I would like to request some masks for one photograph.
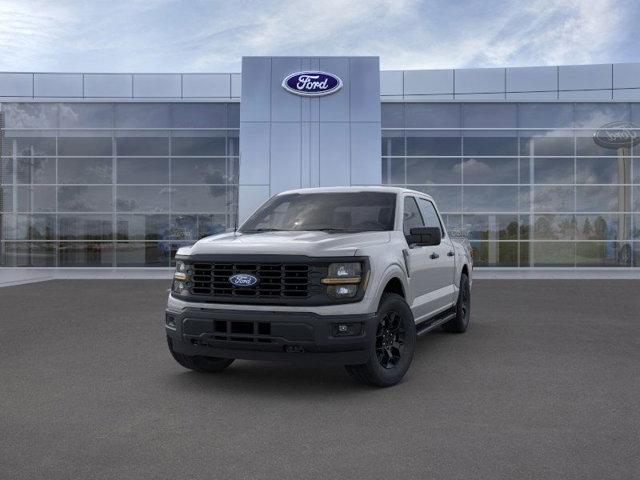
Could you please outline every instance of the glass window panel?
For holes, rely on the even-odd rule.
[[[113,125],[113,105],[108,103],[60,103],[59,118],[60,128],[111,128]]]
[[[533,234],[535,240],[574,240],[576,233],[576,218],[572,215],[533,215]]]
[[[490,156],[506,156],[518,154],[518,138],[515,136],[498,136],[489,132],[473,132],[475,135],[469,135],[470,132],[466,132],[463,143],[463,150],[465,155]],[[480,136],[479,133],[484,133],[488,136]]]
[[[577,183],[623,183],[625,179],[630,179],[630,157],[610,158],[577,158],[576,163]]]
[[[571,132],[567,132],[563,135],[562,133],[540,131],[532,132],[522,131],[520,135],[520,154],[524,156],[574,156],[574,139]]]
[[[46,103],[2,103],[2,111],[5,118],[5,124],[6,128],[58,128],[58,104]]]
[[[55,211],[56,204],[55,189],[57,187],[51,186],[19,186],[17,193],[17,210],[20,212],[51,212]]]
[[[382,131],[382,147],[381,151],[383,156],[401,156],[405,155],[405,148],[404,131]]]
[[[533,258],[532,254],[533,246],[533,242],[519,242],[519,261],[520,259],[519,266],[522,267],[534,267],[530,260]]]
[[[17,215],[16,217],[17,221],[12,239],[21,240],[55,240],[55,214],[42,214],[40,215]]]
[[[460,184],[462,181],[462,170],[461,159],[457,158],[407,158],[407,178],[411,183],[422,184]]]
[[[447,214],[443,215],[441,214],[444,223],[448,231],[455,235],[456,231],[460,231],[463,227],[462,216],[457,214]],[[462,232],[457,232],[460,233]]]
[[[519,126],[522,128],[573,128],[573,123],[574,108],[573,104],[537,103],[523,103],[518,106],[519,114]]]
[[[228,113],[228,127],[233,128],[239,128],[240,124],[240,103],[227,103]]]
[[[19,157],[16,159],[17,169],[17,182],[21,184],[56,184],[56,162],[55,158],[41,157]]]
[[[437,227],[441,229],[441,234],[444,235],[444,233],[442,230],[442,225],[434,207],[433,203],[429,201],[422,198],[417,199],[420,211],[426,227]]]
[[[590,215],[577,215],[577,239],[582,240],[626,240],[631,238],[631,215],[621,214],[612,215],[608,214],[592,214]]]
[[[239,184],[239,158],[227,158],[228,166],[228,171],[227,169],[228,177],[228,184]]]
[[[239,156],[239,130],[228,130],[227,133],[227,156]]]
[[[461,123],[460,104],[444,104],[434,103],[430,104],[420,103],[405,103],[406,127],[411,128],[459,128]]]
[[[112,243],[95,243],[73,242],[62,242],[59,247],[59,266],[64,267],[111,267],[113,264],[114,255]]]
[[[578,267],[631,267],[632,247],[631,243],[605,242],[577,242],[576,247],[576,263]]]
[[[576,189],[576,211],[587,212],[604,212],[629,211],[631,194],[631,186],[578,186]],[[627,202],[626,209],[624,202],[627,198]]]
[[[172,175],[172,182],[175,184],[225,184],[228,180],[226,170],[226,159],[222,158],[173,158],[171,163]]]
[[[117,191],[117,200],[116,204],[118,212],[138,212],[161,213],[170,211],[170,193],[171,187],[165,186],[118,186]]]
[[[460,134],[458,131],[414,131],[408,130],[406,133],[407,155],[414,156],[460,156],[462,145]]]
[[[640,158],[634,158],[633,161],[633,183],[638,184],[640,184]],[[635,194],[637,196],[640,192]],[[636,189],[636,192],[638,192],[638,189]]]
[[[518,212],[530,212],[531,208],[531,194],[532,188],[528,186],[519,186],[518,191]]]
[[[0,211],[5,212],[9,212],[13,211],[13,187],[7,186],[0,186]]]
[[[404,117],[404,104],[400,103],[381,103],[381,122],[382,128],[405,128]]]
[[[111,137],[59,137],[58,142],[58,155],[65,156],[112,156],[112,141]]]
[[[517,212],[518,206],[518,187],[507,187],[501,186],[497,187],[469,186],[464,188],[463,193],[464,199],[463,204],[465,212]]]
[[[530,223],[530,215],[519,215],[519,240],[527,240],[531,239],[530,230],[531,232]]]
[[[518,267],[518,242],[471,242],[471,246],[474,258],[474,266],[483,267]]]
[[[635,240],[640,240],[640,214],[636,213],[633,217],[633,231],[632,235]]]
[[[172,125],[173,128],[227,128],[227,104],[223,103],[171,103]]]
[[[0,240],[12,240],[16,239],[17,231],[17,216],[10,214],[0,214]]]
[[[169,184],[169,158],[155,158],[117,157],[117,184]]]
[[[29,243],[22,242],[18,243],[8,242],[4,244],[4,253],[3,266],[18,267],[54,267],[56,258],[56,244],[47,242]]]
[[[177,186],[172,188],[172,211],[188,213],[191,212],[200,212],[223,213],[228,210],[227,203],[226,187],[214,186],[207,186],[185,187]]]
[[[148,215],[130,214],[126,215],[120,214],[117,217],[117,240],[162,240],[169,239],[169,215]]]
[[[548,267],[571,267],[575,265],[575,244],[572,242],[531,242],[533,248],[530,251],[530,258],[532,255],[533,266]]]
[[[111,214],[80,214],[66,215],[62,214],[58,216],[58,234],[60,239],[65,240],[111,240],[113,237],[113,219]]]
[[[112,165],[113,161],[111,157],[108,158],[58,158],[58,183],[65,184],[103,184],[112,183]]]
[[[225,232],[227,230],[226,223],[226,215],[173,215],[171,222],[171,239],[176,240],[190,240],[195,241],[207,236]]]
[[[528,158],[519,158],[519,182],[522,184],[527,184],[531,183],[531,177],[530,166],[532,161]]]
[[[575,211],[575,187],[537,186],[534,187],[534,211],[539,212],[571,212]]]
[[[207,135],[189,137],[175,136],[172,139],[172,155],[185,156],[222,156],[226,155],[225,145],[226,143],[225,132],[221,133],[210,133]]]
[[[463,124],[465,128],[515,128],[518,126],[517,121],[517,104],[492,104],[478,103],[476,104],[465,104],[463,111],[464,120]]]
[[[518,158],[481,158],[464,158],[462,165],[464,184],[518,184]]]
[[[28,137],[6,137],[3,142],[3,146],[2,150],[4,155],[12,155],[14,151],[17,156],[39,156],[56,155],[56,139],[52,136],[32,136]]]
[[[13,183],[13,158],[0,158],[0,184],[9,184]]]
[[[409,185],[407,187],[430,195],[434,200],[440,212],[445,212],[456,213],[462,211],[462,188],[453,186],[433,186]]]
[[[168,128],[171,126],[169,104],[159,103],[115,103],[115,127],[120,128]]]
[[[171,254],[171,247],[169,243],[118,242],[116,245],[116,263],[118,267],[169,267],[169,258]]]
[[[493,214],[487,215],[463,215],[463,223],[464,227],[469,233],[470,240],[518,240],[518,220],[516,215],[497,215]]]
[[[537,184],[574,184],[574,158],[534,158],[534,182]]]
[[[168,137],[162,136],[150,136],[128,137],[116,137],[117,147],[117,154],[120,156],[167,156],[169,153],[169,141]]]
[[[619,121],[630,122],[630,111],[629,104],[625,103],[577,103],[575,106],[575,124],[576,128],[590,128],[588,127],[599,128],[608,123]]]
[[[113,208],[113,190],[111,186],[66,186],[62,187],[58,187],[58,212],[111,212]]]
[[[415,197],[411,196],[404,197],[403,222],[403,231],[405,236],[410,235],[412,227],[413,228],[421,227],[425,226],[422,216],[417,205]]]
[[[636,267],[640,267],[640,242],[633,242],[632,246],[632,250],[633,266]]]
[[[382,158],[382,184],[405,184],[405,158]]]
[[[620,155],[620,149],[602,147],[595,142],[594,139],[595,130],[593,131],[582,131],[576,132],[576,149],[577,155],[588,156],[616,156]],[[624,154],[629,154],[628,149],[625,149]]]

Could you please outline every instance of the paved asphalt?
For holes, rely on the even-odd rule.
[[[415,360],[404,382],[391,389],[372,389],[354,383],[340,367],[318,367],[238,361],[221,375],[201,375],[184,370],[169,357],[163,334],[163,309],[167,284],[162,281],[55,281],[0,289],[0,479],[270,479],[581,479],[640,479],[640,281],[477,281],[473,289],[472,328],[464,335],[433,333],[419,339]]]

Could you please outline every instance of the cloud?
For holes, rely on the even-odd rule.
[[[383,69],[447,68],[618,62],[639,60],[635,47],[640,39],[633,26],[638,24],[640,6],[634,0],[529,0],[507,1],[468,0],[459,2],[440,0],[325,0],[321,2],[306,0],[272,1],[245,0],[227,1],[180,1],[174,0],[89,2],[60,0],[55,2],[5,0],[0,6],[0,70],[109,71],[239,71],[241,56],[249,55],[380,55]]]

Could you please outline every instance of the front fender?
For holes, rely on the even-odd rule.
[[[388,282],[394,278],[397,278],[401,283],[405,298],[408,304],[411,304],[409,293],[409,288],[404,267],[397,263],[393,263],[385,268],[385,269],[380,275],[376,275],[377,278],[372,279],[372,284],[376,286],[375,291],[374,289],[372,301],[376,306],[376,310],[379,304],[385,288]]]

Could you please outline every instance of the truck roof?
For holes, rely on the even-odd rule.
[[[300,194],[319,193],[336,193],[359,192],[383,192],[399,194],[400,193],[410,193],[419,194],[431,198],[428,194],[414,190],[400,187],[382,186],[339,186],[337,187],[318,187],[298,189],[290,190],[279,193],[278,195],[296,193]]]

